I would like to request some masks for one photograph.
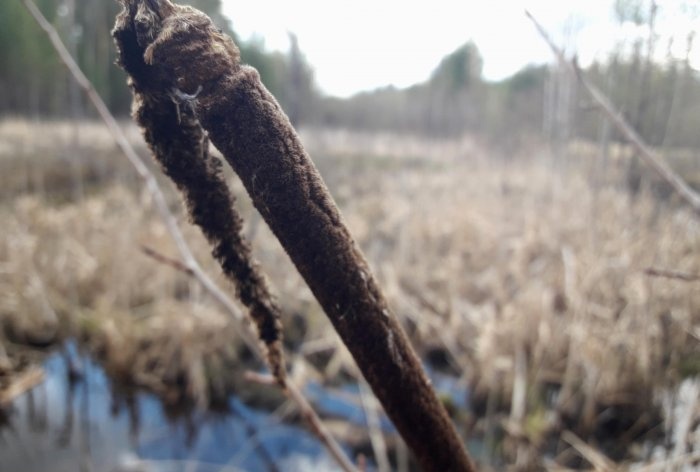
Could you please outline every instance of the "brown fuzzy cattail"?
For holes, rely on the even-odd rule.
[[[191,103],[193,112],[212,140],[242,180],[256,207],[276,235],[323,308],[388,414],[424,469],[430,471],[470,471],[474,468],[456,431],[432,388],[402,328],[392,313],[367,264],[348,231],[329,192],[291,125],[274,98],[263,86],[256,70],[241,65],[237,47],[199,11],[173,4],[168,0],[123,0],[126,10],[118,20],[117,31],[132,28],[122,42],[131,41],[138,44],[122,50],[122,63],[128,71],[131,60],[146,68],[144,81],[154,80],[162,95],[176,89],[187,97],[197,97]]]
[[[134,115],[156,160],[182,193],[191,219],[203,232],[212,247],[213,256],[218,260],[226,276],[235,283],[237,294],[255,322],[273,374],[283,386],[285,374],[281,338],[280,311],[269,291],[266,281],[252,257],[250,248],[242,236],[242,220],[234,207],[234,199],[221,173],[221,162],[209,153],[209,141],[194,113],[195,96],[186,94],[171,86],[168,78],[160,75],[161,70],[152,67],[143,62],[144,50],[138,43],[151,38],[148,25],[156,19],[152,11],[143,5],[137,9],[124,11],[134,15],[122,15],[113,33],[119,50],[120,63],[130,75],[130,84],[134,92]],[[136,8],[133,2],[129,8]]]

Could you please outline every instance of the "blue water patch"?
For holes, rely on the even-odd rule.
[[[0,423],[0,471],[44,472],[74,472],[78,470],[117,472],[185,471],[190,472],[223,471],[334,471],[338,468],[321,443],[304,428],[283,423],[271,412],[252,409],[232,395],[226,412],[201,411],[175,412],[166,409],[156,396],[142,392],[125,394],[113,383],[99,364],[79,351],[75,343],[67,343],[60,352],[49,356],[44,363],[45,381],[13,403],[4,428]],[[311,381],[303,388],[306,397],[321,416],[336,418],[361,428],[367,427],[367,420],[358,385],[350,384],[333,389]],[[436,388],[459,408],[466,408],[468,400],[467,388],[457,379],[428,370],[429,375]],[[380,409],[378,413],[381,430],[386,434],[397,434],[393,424]],[[70,376],[77,370],[82,376]]]
[[[105,471],[185,471],[189,472],[234,471],[338,470],[321,443],[305,429],[281,423],[272,413],[251,409],[234,397],[229,402],[230,411],[225,413],[198,411],[179,416],[166,413],[160,401],[154,395],[139,393],[127,398],[118,394],[102,368],[87,356],[81,356],[72,342],[62,352],[49,356],[44,364],[46,377],[44,382],[13,403],[5,426],[0,428],[0,471],[37,472],[41,471],[74,472],[78,470]],[[70,381],[69,363],[77,361],[82,373],[79,381]]]
[[[305,385],[304,390],[305,395],[319,413],[325,416],[340,418],[357,426],[363,427],[367,427],[367,420],[365,412],[360,402],[359,384],[349,384],[336,391],[331,390],[316,382],[310,382]],[[380,428],[385,433],[391,434],[396,432],[394,425],[382,411],[379,411]]]

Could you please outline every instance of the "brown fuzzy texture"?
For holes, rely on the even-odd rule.
[[[132,3],[118,19],[116,28],[113,32],[119,51],[119,63],[129,74],[134,96],[134,117],[144,131],[145,138],[155,158],[183,195],[191,220],[202,230],[212,247],[212,254],[220,264],[226,276],[235,283],[238,297],[249,310],[265,348],[272,373],[283,387],[285,373],[281,340],[280,311],[269,291],[266,281],[258,266],[252,258],[250,247],[242,236],[242,220],[234,207],[234,199],[221,173],[221,162],[209,154],[209,141],[194,112],[195,97],[177,90],[160,68],[149,66],[143,61],[145,50],[144,43],[150,40],[148,25],[156,17],[148,14],[149,10]]]
[[[169,82],[161,85],[161,91],[175,87],[189,94],[199,92],[192,108],[211,139],[240,177],[256,206],[283,246],[322,306],[388,414],[425,471],[468,471],[475,470],[455,429],[437,397],[396,317],[392,314],[366,262],[349,233],[329,192],[291,125],[274,98],[264,87],[255,69],[240,65],[238,51],[231,39],[221,33],[204,14],[191,8],[174,5],[167,0],[148,0],[157,11],[142,15],[146,22],[156,18],[149,31],[140,33],[146,40],[145,59]],[[142,0],[128,0],[132,4],[145,5]]]

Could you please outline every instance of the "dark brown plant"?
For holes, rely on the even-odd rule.
[[[432,472],[475,470],[444,408],[435,394],[402,328],[392,313],[365,260],[348,231],[328,190],[286,116],[274,98],[263,86],[256,70],[240,64],[239,52],[233,41],[214,26],[206,15],[192,8],[175,5],[168,0],[122,0],[125,9],[118,19],[114,35],[120,45],[121,64],[132,77],[132,85],[137,98],[137,118],[146,131],[155,153],[165,153],[164,160],[169,164],[169,152],[178,152],[178,145],[183,144],[193,151],[187,160],[200,158],[204,140],[195,129],[197,120],[242,180],[255,205],[285,249],[327,314],[388,414],[424,469]],[[174,97],[178,105],[170,104],[167,112],[165,103]],[[191,183],[186,176],[180,176],[186,186]],[[227,213],[210,218],[223,218]]]
[[[203,232],[212,247],[212,254],[220,264],[226,276],[234,282],[239,298],[248,309],[266,349],[271,370],[280,384],[284,385],[284,366],[281,339],[280,311],[269,291],[265,277],[252,257],[250,248],[242,235],[242,220],[234,206],[234,199],[221,173],[221,161],[209,153],[209,141],[195,114],[196,96],[187,94],[172,86],[163,70],[146,64],[143,60],[145,49],[139,43],[150,39],[149,21],[153,20],[152,11],[143,2],[137,12],[133,2],[120,18],[113,34],[118,45],[120,65],[129,73],[131,86],[134,93],[134,115],[155,158],[183,195],[191,219]]]

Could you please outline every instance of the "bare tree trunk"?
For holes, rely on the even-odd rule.
[[[663,148],[667,145],[673,146],[675,142],[675,137],[682,134],[685,123],[676,117],[679,105],[686,96],[687,91],[692,78],[693,70],[690,64],[690,57],[692,52],[695,35],[695,32],[690,32],[686,39],[686,51],[683,63],[683,70],[680,76],[676,77],[675,83],[664,129],[661,139],[661,143],[660,147]]]
[[[78,201],[82,199],[84,194],[83,181],[81,173],[80,136],[81,102],[81,95],[79,87],[76,83],[70,76],[66,76],[68,94],[68,109],[70,110],[71,126],[71,141],[68,149],[69,153],[67,158],[72,177],[72,189],[75,200]],[[77,57],[76,14],[76,0],[65,0],[66,13],[63,22],[63,34],[68,51],[72,57]]]

